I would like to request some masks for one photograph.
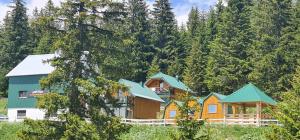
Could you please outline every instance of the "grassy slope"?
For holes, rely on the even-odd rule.
[[[267,132],[269,128],[267,127],[259,127],[261,128],[254,127],[250,127],[232,126],[224,127],[220,126],[216,126],[212,128],[211,127],[212,131],[211,136],[212,140],[266,140],[265,133],[268,133]],[[145,126],[134,126],[130,131],[128,134],[123,134],[120,139],[129,140],[149,140],[147,139],[156,140],[171,140],[170,133],[175,133],[177,132],[175,128],[171,127],[165,127]]]
[[[0,96],[0,114],[7,114],[7,106],[6,108],[7,104],[7,98],[1,98]]]
[[[19,139],[17,137],[17,131],[25,127],[22,124],[18,123],[12,123],[0,122],[0,140],[15,140]]]
[[[264,134],[268,132],[269,128],[267,127],[260,127],[262,128],[252,127],[231,126],[225,127],[220,126],[216,126],[212,128],[211,127],[212,131],[211,136],[212,140],[266,140]],[[170,134],[174,134],[178,133],[176,129],[177,128],[172,127],[154,126],[133,126],[130,130],[130,132],[126,134],[121,135],[121,139],[124,140],[171,140]],[[25,129],[24,125],[21,124],[23,123],[10,123],[0,122],[0,140],[13,140],[17,139],[17,134],[18,130]]]

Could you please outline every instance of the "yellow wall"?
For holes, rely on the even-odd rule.
[[[157,113],[160,112],[160,102],[152,100],[142,98],[138,97],[135,97],[133,100],[133,118],[136,119],[156,119],[157,117]]]
[[[165,119],[175,119],[179,117],[180,115],[180,111],[176,103],[175,102],[171,102],[168,106],[167,105],[164,113],[165,113],[164,115]],[[195,107],[196,105],[196,110],[193,117],[195,119],[199,119],[200,117],[200,109],[201,109],[199,104],[195,101],[190,101],[189,104],[190,107]],[[171,118],[170,116],[170,112],[172,111],[176,111],[176,116],[175,118]]]
[[[202,119],[215,119],[224,118],[223,108],[221,103],[220,103],[218,98],[216,96],[212,95],[204,101],[203,106],[202,115]],[[217,112],[215,113],[208,113],[208,105],[209,105],[212,104],[217,105]]]

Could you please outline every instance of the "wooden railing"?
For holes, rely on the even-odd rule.
[[[281,124],[277,121],[279,120],[271,119],[260,119],[262,120],[256,119],[207,119],[206,122],[207,123],[214,125],[214,124],[229,125],[246,125],[263,126],[267,126],[272,124],[279,125]],[[162,126],[171,125],[176,125],[176,119],[122,119],[121,122],[126,124],[141,125],[164,125]],[[203,119],[198,119],[199,121]]]

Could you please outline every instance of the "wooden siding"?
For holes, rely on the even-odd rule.
[[[173,90],[173,95],[172,99],[177,100],[182,100],[183,98],[184,96],[185,98],[186,93],[187,92],[179,89],[174,88],[176,89]]]
[[[164,118],[166,119],[175,119],[179,117],[180,116],[180,112],[179,108],[175,102],[171,102],[168,106],[167,105],[164,113]],[[200,119],[200,113],[201,109],[200,111],[201,108],[199,104],[195,101],[190,101],[189,104],[190,107],[195,107],[196,105],[196,112],[195,110],[193,118],[196,119]],[[176,111],[176,116],[173,118],[174,117],[170,117],[170,112],[172,111]]]
[[[136,119],[156,119],[157,117],[158,112],[160,112],[160,102],[151,100],[138,97],[135,97],[133,100],[133,118]]]
[[[219,101],[219,99],[215,96],[213,95],[211,96],[205,100],[203,104],[202,115],[201,119],[217,119],[224,118],[223,106],[222,105]],[[209,113],[208,110],[208,105],[217,105],[217,109],[216,113]]]
[[[155,88],[160,87],[160,83],[163,81],[159,79],[153,79],[149,81],[146,83],[146,86],[149,88]],[[170,87],[168,83],[164,82],[163,83],[163,88],[165,89],[169,89]]]

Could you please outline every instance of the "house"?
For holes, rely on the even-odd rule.
[[[192,90],[179,80],[178,77],[173,77],[169,75],[167,75],[161,72],[158,73],[152,76],[145,82],[145,86],[146,86],[157,93],[157,95],[158,95],[167,103],[172,99],[177,100],[181,100],[182,96],[189,92],[192,92]]]
[[[269,118],[272,116],[265,114],[262,113],[262,109],[266,107],[273,107],[276,105],[276,101],[267,95],[261,90],[251,83],[249,83],[225,98],[221,101],[224,105],[225,109],[228,107],[226,106],[232,106],[233,110],[234,111],[228,111],[227,109],[224,113],[226,118],[253,119],[264,119]]]
[[[181,116],[181,112],[179,108],[180,107],[182,107],[184,103],[184,102],[179,101],[175,100],[173,100],[167,104],[164,111],[164,118],[167,119],[174,119],[179,118],[180,114]],[[201,106],[200,106],[199,102],[195,99],[196,100],[191,100],[188,104],[189,107],[193,108],[194,111],[190,112],[189,111],[189,116],[195,119],[200,119]]]
[[[26,118],[35,119],[35,120],[44,118],[45,113],[43,110],[36,108],[36,104],[37,100],[36,96],[38,96],[47,93],[40,87],[39,80],[54,71],[54,67],[53,67],[46,61],[53,58],[54,58],[56,54],[45,54],[43,55],[29,55],[20,63],[5,76],[9,78],[8,97],[8,103],[7,107],[8,113],[8,121],[18,121],[23,120],[26,116]]]
[[[119,83],[124,85],[128,87],[129,89],[128,93],[124,93],[120,95],[123,96],[118,98],[122,99],[123,98],[124,103],[128,104],[126,106],[125,104],[125,109],[120,109],[124,111],[120,111],[122,112],[126,112],[119,116],[132,119],[155,119],[159,116],[160,110],[160,106],[164,101],[154,92],[150,89],[146,87],[145,87],[141,84],[127,80],[123,79],[119,79]]]
[[[200,99],[199,101],[202,106],[201,119],[223,119],[224,117],[223,106],[221,101],[226,98],[226,96],[221,94],[215,93],[211,93],[203,99]],[[230,108],[229,110],[231,110]]]

